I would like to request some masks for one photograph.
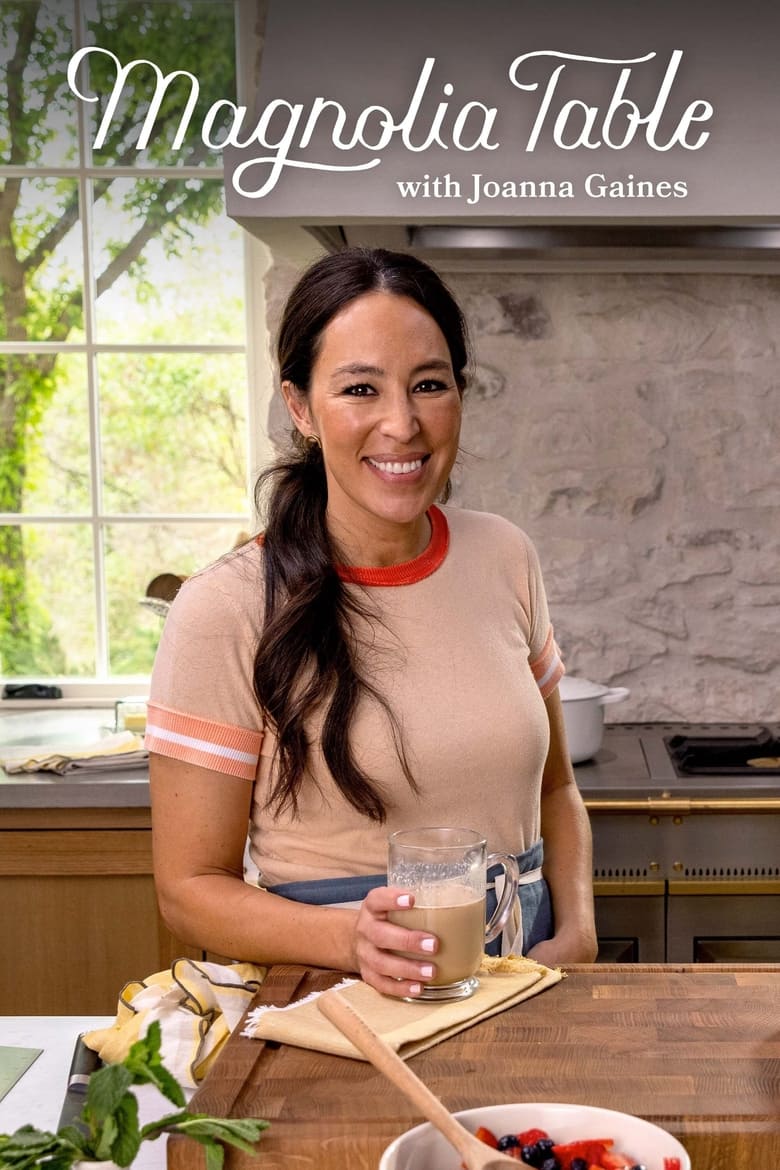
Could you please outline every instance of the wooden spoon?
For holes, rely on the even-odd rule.
[[[321,994],[316,1001],[319,1009],[407,1098],[444,1136],[462,1158],[468,1170],[499,1170],[508,1165],[532,1170],[526,1162],[508,1156],[488,1146],[468,1131],[446,1108],[440,1099],[426,1086],[397,1054],[365,1021],[337,991],[331,989]]]

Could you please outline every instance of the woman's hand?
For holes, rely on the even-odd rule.
[[[429,933],[409,929],[388,920],[389,912],[397,912],[398,921],[402,919],[404,910],[413,907],[415,895],[396,887],[377,887],[366,896],[358,913],[353,936],[353,950],[354,968],[365,982],[384,994],[399,997],[420,996],[423,984],[435,977],[436,967],[432,960],[438,947],[438,939]]]
[[[552,938],[539,943],[527,952],[527,957],[545,965],[551,967],[574,963],[594,963],[598,948],[595,936],[583,925],[583,929],[568,930],[563,929],[555,934]]]

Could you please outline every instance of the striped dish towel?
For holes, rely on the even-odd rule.
[[[142,980],[128,982],[120,993],[116,1021],[108,1027],[87,1033],[83,1040],[106,1064],[123,1060],[134,1042],[144,1035],[153,1019],[160,1022],[162,1038],[161,1058],[166,1067],[186,1088],[195,1088],[204,1077],[266,976],[267,968],[247,963],[221,964],[181,958],[174,962],[170,970],[157,973]]]

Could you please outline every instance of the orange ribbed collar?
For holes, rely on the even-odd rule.
[[[426,548],[414,559],[394,565],[379,567],[364,567],[340,564],[336,566],[339,577],[345,582],[367,586],[400,586],[413,584],[429,576],[437,570],[445,559],[449,546],[449,528],[445,514],[433,504],[427,512],[431,525],[431,538]]]

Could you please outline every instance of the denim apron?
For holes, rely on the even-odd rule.
[[[524,852],[516,856],[521,877],[518,889],[518,904],[503,933],[485,948],[488,954],[523,954],[539,942],[552,937],[554,926],[549,889],[541,871],[543,856],[543,843],[541,839]],[[284,883],[266,887],[269,892],[294,901],[323,906],[358,906],[371,889],[387,884],[387,874],[369,875]],[[495,910],[498,898],[496,886],[503,883],[503,869],[499,864],[488,870],[486,914],[489,920]]]

